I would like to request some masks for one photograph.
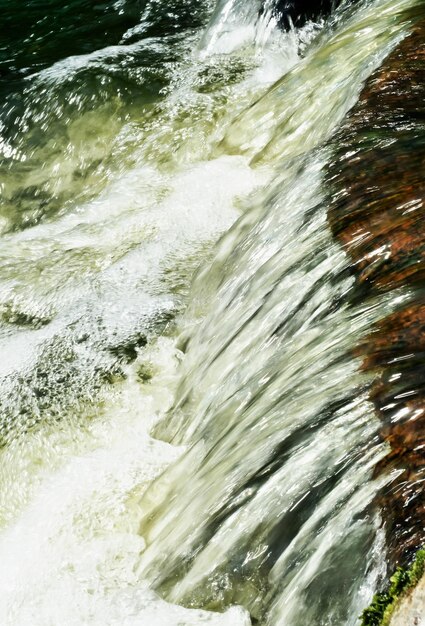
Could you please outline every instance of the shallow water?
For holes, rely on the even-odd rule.
[[[0,253],[1,449],[0,621],[11,626],[185,624],[322,624],[353,624],[386,573],[385,544],[378,513],[369,505],[390,476],[372,480],[373,468],[386,451],[378,436],[379,425],[366,391],[372,375],[360,371],[352,350],[376,322],[407,297],[402,289],[364,304],[352,301],[353,278],[347,273],[348,260],[328,227],[324,171],[333,151],[327,142],[357,98],[365,80],[408,31],[413,0],[363,2],[355,11],[343,5],[332,18],[285,34],[269,9],[258,18],[258,5],[229,0],[217,3],[176,0],[166,4],[156,1],[79,2],[65,4],[29,2],[22,20],[9,2],[0,43],[0,152],[1,158]]]

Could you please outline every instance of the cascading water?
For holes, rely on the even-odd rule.
[[[75,15],[76,42],[64,38],[63,51],[53,54],[50,31],[34,5],[36,33],[22,36],[22,49],[1,57],[3,106],[0,115],[1,190],[0,345],[2,350],[0,408],[1,452],[0,623],[9,626],[187,624],[354,625],[385,573],[385,541],[373,498],[392,475],[372,479],[373,468],[386,452],[366,389],[373,375],[361,371],[353,350],[373,325],[408,296],[402,289],[363,304],[356,297],[346,255],[329,231],[324,175],[333,154],[330,138],[359,95],[365,80],[407,33],[419,0],[369,0],[352,6],[343,2],[331,18],[284,33],[271,3],[220,0],[217,5],[193,0],[131,2],[124,0],[104,6],[105,25],[93,40]]]

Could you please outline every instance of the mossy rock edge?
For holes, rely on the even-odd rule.
[[[424,574],[425,570],[425,549],[422,549],[417,552],[414,560],[410,568],[406,569],[399,567],[390,579],[390,584],[388,590],[375,595],[369,607],[364,610],[361,617],[361,622],[362,626],[389,626],[392,615],[402,599],[416,586]]]

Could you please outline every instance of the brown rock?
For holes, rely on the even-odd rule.
[[[393,565],[406,562],[425,542],[425,116],[425,16],[368,82],[357,105],[336,137],[337,153],[329,171],[329,179],[333,192],[329,220],[333,233],[347,251],[358,289],[364,298],[400,288],[409,293],[409,300],[377,325],[356,351],[364,357],[363,368],[377,375],[369,393],[383,424],[379,435],[391,445],[391,451],[376,469],[376,474],[393,471],[394,479],[390,487],[380,495],[377,503],[383,511]]]

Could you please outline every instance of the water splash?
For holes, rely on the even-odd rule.
[[[155,429],[156,436],[190,448],[150,489],[141,502],[141,532],[148,542],[139,567],[173,601],[216,608],[238,602],[247,607],[254,618],[271,624],[354,623],[365,599],[363,580],[377,581],[382,574],[381,565],[371,557],[379,552],[374,513],[369,505],[383,484],[371,480],[373,467],[386,451],[379,442],[372,406],[359,391],[368,385],[352,352],[372,324],[409,295],[402,292],[363,305],[353,300],[352,281],[347,273],[348,259],[333,240],[327,225],[327,205],[321,193],[323,167],[329,157],[324,151],[315,151],[354,102],[365,77],[407,32],[409,3],[382,2],[363,7],[242,115],[226,134],[238,127],[255,163],[266,162],[261,130],[265,125],[279,148],[267,155],[280,168],[270,192],[258,195],[251,208],[221,241],[211,267],[204,268],[195,283],[187,320],[195,329],[186,332],[184,372],[172,412]],[[340,422],[345,428],[332,460],[329,425],[335,439]],[[302,463],[314,475],[302,483]],[[373,28],[378,9],[382,12],[384,22]],[[328,500],[315,526],[309,522]],[[348,433],[351,416],[355,424],[352,442]],[[280,116],[287,105],[291,112],[283,122]],[[332,595],[332,608],[326,603],[332,589],[341,590]],[[307,118],[298,102],[309,105]],[[232,151],[225,139],[220,148]],[[196,329],[200,309],[204,318]]]
[[[330,152],[320,148],[356,99],[363,81],[408,31],[411,0],[365,2],[355,14],[341,14],[331,26],[308,25],[305,30],[281,34],[268,7],[259,18],[258,3],[220,2],[205,32],[179,21],[176,6],[163,17],[158,3],[148,2],[139,21],[106,48],[61,60],[28,76],[21,92],[9,95],[2,113],[1,142],[6,173],[2,188],[1,346],[11,358],[2,364],[2,413],[5,447],[1,450],[2,532],[0,536],[1,619],[13,626],[42,626],[55,622],[122,625],[155,624],[249,624],[247,608],[253,620],[271,624],[353,624],[385,570],[382,554],[386,547],[371,500],[390,477],[370,481],[373,467],[386,451],[377,434],[379,426],[365,390],[373,375],[360,371],[352,349],[376,321],[406,297],[403,290],[361,305],[354,297],[347,259],[329,231],[322,175]],[[237,219],[235,226],[225,235],[187,293],[195,267],[211,255],[212,242]],[[146,585],[153,585],[168,601],[160,600]],[[161,38],[162,20],[169,25]]]

